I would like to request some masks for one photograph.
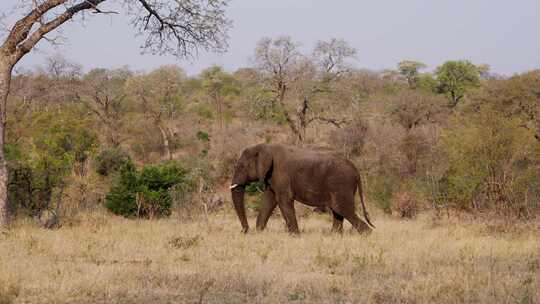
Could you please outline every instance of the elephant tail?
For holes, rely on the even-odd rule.
[[[362,181],[360,177],[358,180],[358,189],[363,212],[364,217],[367,222],[372,228],[376,228],[371,222],[369,218],[369,215],[366,208],[364,200],[364,196],[363,192]]]

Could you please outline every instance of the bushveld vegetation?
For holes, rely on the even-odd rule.
[[[503,302],[532,303],[540,301],[539,287],[540,255],[537,220],[540,210],[540,70],[507,77],[490,73],[488,66],[464,61],[449,61],[427,73],[424,63],[407,60],[398,63],[395,70],[373,71],[357,68],[352,63],[357,51],[341,39],[318,42],[311,53],[303,53],[292,37],[263,38],[254,50],[253,65],[230,72],[216,65],[190,77],[178,66],[166,66],[142,73],[125,68],[85,70],[55,55],[43,66],[14,73],[8,105],[5,152],[9,171],[8,196],[13,228],[0,236],[0,303],[14,301],[84,302],[121,300],[127,302],[188,299],[194,302],[282,302],[289,301],[312,302]],[[330,216],[301,209],[303,234],[295,239],[285,234],[281,219],[275,219],[267,232],[243,236],[230,206],[228,188],[235,162],[244,147],[261,142],[284,143],[336,150],[357,164],[365,181],[368,208],[377,215],[377,230],[368,237],[329,235]],[[256,212],[261,184],[249,186],[248,209]],[[40,226],[60,229],[53,232],[40,230]]]
[[[311,54],[302,54],[297,43],[291,37],[263,38],[254,51],[254,65],[230,73],[219,67],[211,67],[194,76],[188,76],[179,66],[164,66],[149,72],[134,72],[127,68],[84,71],[81,67],[58,56],[51,57],[46,65],[32,70],[20,70],[14,77],[8,112],[6,151],[9,169],[9,193],[12,214],[38,216],[43,212],[53,210],[61,217],[86,208],[100,208],[111,203],[109,192],[129,182],[125,172],[141,170],[143,177],[134,177],[134,188],[157,187],[165,191],[177,184],[185,193],[174,197],[224,196],[223,189],[229,181],[235,161],[244,147],[261,142],[284,142],[298,145],[336,150],[357,164],[365,178],[368,200],[385,213],[394,213],[409,217],[423,210],[431,210],[439,214],[450,209],[474,214],[525,220],[534,218],[539,212],[539,150],[538,91],[540,72],[532,71],[510,77],[490,74],[487,65],[475,65],[467,61],[449,61],[436,68],[433,73],[423,72],[424,64],[407,60],[398,64],[396,70],[377,72],[354,68],[351,62],[357,52],[344,41],[334,39],[318,43]],[[138,185],[145,175],[152,175],[154,185]],[[173,160],[178,167],[175,172],[168,166],[159,163]]]

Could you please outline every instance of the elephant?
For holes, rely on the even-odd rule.
[[[246,216],[244,201],[245,186],[251,182],[260,181],[266,186],[263,195],[263,202],[256,220],[256,228],[260,231],[264,230],[275,207],[279,206],[289,232],[293,234],[298,234],[299,230],[295,213],[294,200],[309,206],[330,209],[333,215],[332,231],[343,232],[343,222],[346,218],[359,233],[369,233],[375,227],[371,222],[364,202],[361,179],[357,169],[353,163],[333,152],[312,150],[281,144],[259,144],[247,148],[243,151],[236,165],[230,188],[234,207],[241,224],[243,233],[248,233],[249,226]],[[356,215],[354,197],[358,189],[366,223]]]

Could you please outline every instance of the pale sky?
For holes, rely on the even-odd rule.
[[[59,52],[69,60],[83,65],[86,70],[96,67],[118,67],[126,65],[136,70],[147,70],[166,64],[178,64],[192,75],[215,63],[231,71],[244,66],[248,66],[256,44],[261,38],[288,35],[301,42],[305,50],[310,50],[316,41],[332,38],[343,38],[358,50],[357,67],[379,70],[395,67],[400,60],[406,59],[422,61],[432,69],[446,60],[467,59],[473,62],[490,64],[493,72],[509,75],[540,67],[540,40],[537,33],[540,28],[540,0],[436,0],[381,0],[377,1],[355,0],[265,0],[232,0],[228,9],[228,16],[234,20],[234,27],[230,33],[229,50],[221,55],[203,53],[194,62],[180,61],[172,57],[164,57],[139,54],[141,42],[122,15],[94,15],[84,26],[78,23],[66,24],[63,31],[69,42],[62,49],[55,50],[42,43],[39,52],[30,53],[22,62],[22,66],[27,67],[42,63],[45,56]],[[19,0],[1,0],[0,11],[6,12]]]

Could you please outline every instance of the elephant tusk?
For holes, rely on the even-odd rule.
[[[240,185],[236,184],[233,184],[235,185],[231,185],[230,188],[231,190],[234,189]]]

